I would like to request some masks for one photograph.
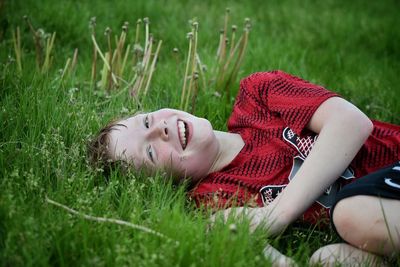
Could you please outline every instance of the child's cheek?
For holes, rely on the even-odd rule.
[[[179,162],[180,161],[176,159],[177,157],[170,149],[169,151],[166,149],[160,149],[158,152],[158,157],[159,163],[162,165],[159,167],[169,170],[174,170]]]

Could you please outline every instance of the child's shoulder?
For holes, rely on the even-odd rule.
[[[281,70],[272,70],[270,71],[265,71],[255,72],[243,78],[242,81],[246,80],[250,80],[265,79],[272,78],[284,75],[289,75],[289,74]]]
[[[256,72],[251,74],[241,79],[240,84],[242,86],[250,85],[251,84],[256,85],[254,84],[266,83],[273,80],[280,79],[301,79],[297,77],[285,72],[281,70],[270,70],[272,71]]]
[[[313,83],[300,77],[287,73],[281,70],[271,70],[273,71],[257,72],[253,73],[244,78],[240,82],[240,90],[246,89],[251,91],[255,89],[262,85],[263,86],[269,84],[273,87],[277,89],[282,89],[280,85],[284,84],[289,85],[300,87],[313,87],[324,88],[321,86]]]
[[[270,84],[268,83],[274,82],[272,83],[278,82],[283,79],[286,80],[291,79],[296,77],[289,74],[283,71],[279,70],[270,70],[272,71],[256,72],[251,74],[241,79],[240,84],[240,90],[242,91],[246,91],[250,92],[257,91],[260,86],[264,87],[264,86]]]

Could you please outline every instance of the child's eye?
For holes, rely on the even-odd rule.
[[[152,147],[149,145],[147,151],[149,157],[152,162],[154,162],[153,153]]]
[[[149,119],[147,114],[144,119],[144,124],[146,128],[149,128]]]

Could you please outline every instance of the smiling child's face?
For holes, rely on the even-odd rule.
[[[191,177],[194,181],[206,176],[210,171],[217,158],[219,150],[219,144],[209,121],[205,119],[197,117],[182,111],[171,109],[162,109],[155,112],[140,114],[118,122],[118,126],[110,132],[109,139],[109,152],[112,160],[121,160],[129,162],[133,164],[135,168],[144,168],[151,171],[164,171],[179,178]]]

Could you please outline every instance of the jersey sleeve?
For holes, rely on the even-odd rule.
[[[328,90],[321,86],[316,85],[300,78],[291,75],[281,71],[273,71],[271,72],[259,72],[251,75],[240,82],[241,90],[247,91],[246,94],[251,95],[252,101],[258,106],[268,111],[274,116],[279,116],[296,134],[301,135],[304,129],[319,106],[327,99],[339,95]]]

